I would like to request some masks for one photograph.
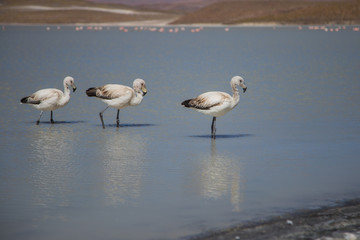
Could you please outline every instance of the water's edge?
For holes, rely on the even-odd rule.
[[[220,230],[210,232],[206,232],[195,236],[188,237],[187,239],[196,240],[238,239],[250,239],[254,240],[267,239],[318,239],[324,237],[347,239],[356,239],[360,237],[360,199],[353,199],[338,203],[334,206],[329,206],[308,210],[299,210],[291,213],[278,216],[262,221],[256,221],[250,222]]]

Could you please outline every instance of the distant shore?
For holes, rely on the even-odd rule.
[[[266,221],[252,222],[222,230],[212,232],[208,232],[188,239],[195,240],[238,240],[289,240],[296,239],[341,240],[353,240],[360,239],[360,199],[355,199],[330,207],[326,207],[314,210],[305,210],[294,213],[272,218]]]
[[[3,0],[0,4],[0,24],[22,23],[27,24],[78,24],[130,26],[184,26],[188,25],[195,26],[272,26],[297,25],[347,25],[360,24],[360,0],[355,0],[341,1],[343,0],[325,1],[312,0],[306,1],[281,1],[277,0],[269,1],[260,0],[256,1],[221,1],[198,8],[186,11],[165,10],[159,6],[148,9],[134,6],[130,6],[119,4],[112,4],[98,3],[88,0],[34,0],[30,1],[18,0]]]
[[[58,23],[60,24],[54,23],[0,23],[0,25],[5,26],[103,26],[118,27],[122,26],[129,27],[142,27],[140,26],[147,27],[229,27],[227,28],[236,27],[276,27],[299,26],[305,26],[303,27],[310,26],[359,26],[360,24],[350,24],[352,23],[346,24],[298,24],[290,23],[286,24],[282,23],[272,22],[257,23],[257,22],[252,23],[232,24],[231,25],[214,23],[205,23],[183,24],[170,24],[171,20],[150,20],[146,21],[140,21],[118,22],[108,22],[100,23],[96,22],[92,23]]]

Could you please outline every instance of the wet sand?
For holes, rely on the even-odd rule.
[[[360,239],[360,199],[356,199],[335,206],[322,208],[314,210],[305,210],[294,213],[272,218],[266,221],[254,222],[244,224],[219,231],[209,232],[190,238],[192,240],[217,240],[240,239],[263,240],[308,239],[331,240],[337,240],[341,239],[350,240]]]

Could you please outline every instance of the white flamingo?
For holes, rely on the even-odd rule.
[[[241,86],[244,93],[247,89],[244,79],[239,76],[235,76],[231,79],[230,84],[233,92],[233,96],[230,96],[228,93],[216,91],[208,92],[202,94],[195,98],[186,100],[181,103],[184,107],[190,108],[207,115],[213,116],[211,128],[211,137],[215,138],[216,129],[215,124],[216,126],[216,117],[222,116],[234,108],[238,104],[240,99],[239,92],[237,86]]]
[[[119,115],[120,109],[124,108],[128,106],[134,106],[139,105],[142,101],[144,96],[147,92],[145,81],[141,79],[135,79],[133,82],[133,88],[127,86],[116,84],[108,84],[100,87],[96,87],[90,88],[86,91],[87,96],[92,97],[96,97],[100,99],[108,105],[104,110],[99,113],[103,128],[105,128],[103,117],[103,113],[108,107],[112,107],[117,109],[117,113],[116,122],[118,128],[119,126]]]
[[[29,104],[35,108],[41,111],[39,118],[35,124],[39,125],[41,117],[44,111],[51,111],[50,121],[54,124],[53,115],[53,110],[63,107],[69,102],[70,98],[70,93],[69,86],[73,87],[73,92],[75,92],[76,88],[73,77],[67,76],[63,81],[64,89],[64,93],[60,90],[53,88],[44,89],[36,91],[36,92],[29,96],[23,98],[19,101],[23,104]]]

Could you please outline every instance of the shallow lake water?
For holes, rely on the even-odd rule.
[[[116,27],[104,27],[101,31],[85,28],[76,30],[74,26],[53,27],[32,27],[4,26],[0,32],[0,91],[0,115],[0,239],[171,239],[186,238],[203,232],[306,208],[315,208],[360,196],[360,107],[360,33],[349,26],[338,31],[318,31],[294,27],[265,27],[209,28],[193,33],[190,27],[171,32],[136,31],[132,27],[127,33]],[[210,139],[211,117],[183,108],[179,103],[206,91],[218,90],[231,93],[230,78],[241,74],[248,88],[246,93],[240,93],[240,104],[226,115],[217,119],[217,140]],[[131,85],[134,78],[144,78],[149,91],[140,106],[120,110],[120,129],[115,126],[116,109],[107,109],[104,114],[106,129],[102,129],[98,113],[106,107],[101,101],[84,95],[87,88],[112,83]],[[20,104],[20,99],[42,88],[53,87],[63,89],[62,82],[66,75],[74,77],[77,88],[67,106],[54,112],[55,124],[50,124],[48,112],[44,113],[39,126],[34,125],[40,113],[32,107]]]

